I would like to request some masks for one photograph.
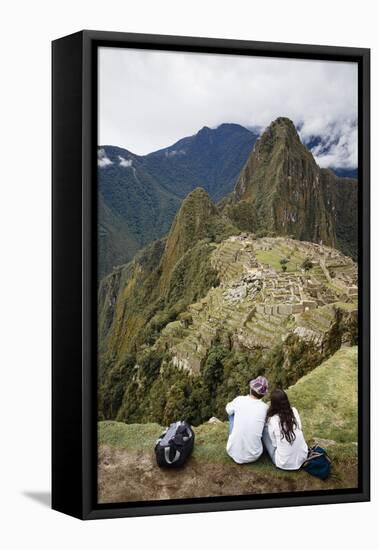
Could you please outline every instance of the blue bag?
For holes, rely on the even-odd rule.
[[[325,480],[330,476],[331,470],[331,459],[327,454],[326,450],[316,444],[308,450],[308,456],[301,468],[310,474],[323,480]]]

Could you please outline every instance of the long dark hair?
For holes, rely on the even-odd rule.
[[[297,426],[297,422],[290,404],[287,394],[282,389],[275,389],[271,394],[271,400],[267,415],[267,419],[277,414],[279,417],[280,428],[282,433],[282,440],[283,436],[291,445],[296,438],[294,430]]]

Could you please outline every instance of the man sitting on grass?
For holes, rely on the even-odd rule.
[[[262,435],[265,424],[268,405],[261,401],[268,390],[268,383],[266,377],[261,376],[249,382],[250,391],[249,395],[239,396],[226,405],[226,411],[229,417],[229,435],[226,450],[229,455],[235,462],[240,464],[254,462],[260,457],[263,451],[262,440]]]

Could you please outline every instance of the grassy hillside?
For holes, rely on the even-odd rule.
[[[176,498],[196,496],[283,492],[287,491],[354,487],[356,483],[357,463],[357,347],[342,349],[291,387],[288,391],[292,404],[298,408],[302,419],[304,432],[309,444],[318,441],[326,448],[333,460],[333,476],[326,482],[322,482],[303,472],[286,472],[275,469],[265,454],[257,463],[241,466],[234,464],[225,452],[228,429],[226,422],[208,423],[195,427],[196,441],[194,453],[185,467],[177,472],[165,472],[156,467],[153,452],[154,443],[163,428],[157,424],[127,424],[111,421],[100,422],[98,434],[99,448],[99,497],[102,502],[142,499]]]
[[[358,351],[356,346],[351,348],[342,348],[324,363],[302,378],[287,391],[291,401],[300,410],[303,419],[305,436],[309,438],[321,438],[333,440],[339,443],[357,442],[357,416],[358,404],[357,369]]]

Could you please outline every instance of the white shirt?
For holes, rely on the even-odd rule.
[[[280,424],[279,415],[275,415],[268,420],[267,425],[268,431],[272,444],[276,449],[274,460],[276,467],[288,470],[295,470],[299,469],[307,457],[308,451],[308,447],[303,435],[301,421],[297,410],[294,406],[292,409],[298,426],[294,429],[295,439],[291,445],[282,434]]]
[[[262,440],[262,434],[265,424],[267,410],[268,406],[260,400],[247,396],[239,396],[225,406],[228,415],[234,414],[234,423],[232,432],[229,436],[227,444],[226,450],[230,457],[236,462],[242,464],[256,461],[261,455],[263,451]]]

